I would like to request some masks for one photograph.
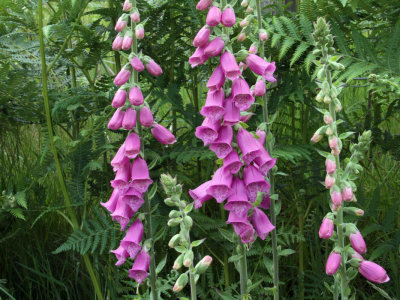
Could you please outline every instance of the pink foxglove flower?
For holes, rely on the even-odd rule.
[[[125,14],[123,14],[118,20],[115,26],[115,31],[120,32],[124,30],[126,28],[127,24],[127,18]]]
[[[131,73],[130,71],[125,68],[123,68],[117,75],[114,80],[114,84],[118,86],[122,86],[124,84],[129,80]]]
[[[125,1],[123,5],[123,11],[129,11],[132,7],[132,2],[131,4],[130,0],[125,0]]]
[[[124,36],[123,41],[122,48],[123,50],[127,50],[131,49],[133,41],[132,33],[129,31],[127,31]]]
[[[133,259],[141,249],[140,242],[142,241],[144,228],[142,223],[140,219],[136,219],[134,223],[130,226],[121,242],[121,246],[128,252],[129,256]]]
[[[134,213],[136,213],[142,205],[144,202],[144,198],[143,200],[142,195],[140,192],[133,188],[129,188],[121,197],[120,200],[121,201],[125,202],[131,209]]]
[[[246,164],[250,164],[253,160],[261,154],[260,148],[260,144],[257,141],[253,136],[253,135],[243,128],[241,128],[238,133],[237,136],[237,141],[238,145],[242,152],[242,158],[243,160]]]
[[[277,158],[271,158],[267,151],[265,149],[263,145],[264,144],[260,144],[260,155],[256,157],[255,156],[254,162],[258,168],[261,173],[266,176],[270,169],[271,169],[275,166]]]
[[[254,96],[259,97],[260,97],[266,94],[266,85],[264,80],[261,79],[256,82],[254,90]]]
[[[208,91],[205,105],[203,107],[200,112],[203,116],[207,117],[215,121],[220,120],[224,115],[225,110],[223,104],[224,106],[224,97],[225,99],[224,91],[223,89],[220,89],[216,90],[212,90]]]
[[[204,47],[198,47],[189,59],[189,63],[190,63],[192,68],[196,67],[196,66],[204,64],[207,60],[208,58],[204,53]]]
[[[212,0],[201,0],[197,3],[196,8],[199,10],[205,10],[212,4]]]
[[[243,176],[244,180],[246,186],[249,199],[253,202],[255,201],[257,196],[257,192],[260,191],[265,193],[269,193],[270,189],[270,185],[269,184],[264,178],[257,168],[251,165],[249,165],[244,168],[243,172]]]
[[[259,35],[259,39],[262,41],[266,41],[268,39],[268,35],[266,31],[264,30],[260,30]]]
[[[143,104],[144,102],[144,98],[142,93],[139,87],[137,86],[135,86],[131,88],[129,94],[129,99],[132,105],[139,106]]]
[[[206,23],[207,25],[212,27],[217,26],[221,22],[221,18],[222,14],[220,9],[218,7],[214,6],[212,6],[209,10],[206,19]]]
[[[126,111],[122,122],[122,127],[127,130],[132,130],[136,126],[137,114],[136,110],[133,110],[133,109],[129,107]]]
[[[110,252],[115,254],[115,255],[117,259],[117,263],[114,265],[119,266],[125,263],[126,259],[130,256],[129,255],[126,251],[122,246],[120,246],[115,250],[111,250]]]
[[[211,195],[215,198],[218,203],[220,203],[227,199],[231,192],[232,179],[233,179],[232,175],[229,171],[225,170],[226,169],[222,167],[218,169],[217,169],[213,176],[212,181],[210,185],[207,189],[207,193]]]
[[[141,125],[145,127],[149,127],[153,125],[154,121],[154,119],[151,110],[147,106],[143,106],[140,111],[139,116],[139,118]]]
[[[344,187],[343,191],[342,192],[342,197],[344,201],[351,201],[353,198],[353,191],[351,187]]]
[[[161,143],[165,145],[169,145],[175,143],[176,141],[176,139],[174,135],[166,128],[159,124],[154,124],[152,129],[151,130],[152,133],[155,138]]]
[[[132,179],[131,186],[141,193],[144,193],[152,182],[149,175],[149,170],[146,161],[142,159],[142,158],[138,156],[133,162],[132,167],[132,173],[131,171]]]
[[[334,225],[333,220],[330,219],[326,217],[324,218],[319,230],[319,237],[323,239],[328,239],[332,236],[334,228]]]
[[[238,153],[234,150],[233,150],[224,158],[223,165],[223,166],[225,169],[233,174],[236,174],[240,169],[243,165],[243,164],[240,159]]]
[[[161,75],[162,74],[162,70],[161,68],[154,60],[151,60],[146,64],[146,68],[148,72],[152,75],[156,77]]]
[[[367,249],[366,243],[365,242],[360,232],[358,230],[357,232],[350,234],[350,241],[353,249],[359,253],[362,254],[366,253]]]
[[[249,243],[254,242],[255,238],[254,237],[255,231],[253,227],[247,219],[247,215],[246,217],[241,217],[237,215],[232,211],[231,211],[228,218],[227,223],[232,225],[236,234],[240,236],[241,238],[242,243]]]
[[[140,153],[141,147],[141,143],[140,138],[136,133],[132,132],[126,139],[124,144],[125,146],[125,154],[128,158],[133,159]]]
[[[112,218],[112,220],[116,220],[120,225],[121,227],[121,231],[124,231],[130,220],[133,217],[134,213],[127,204],[123,201],[118,201],[116,207],[115,211],[111,214]]]
[[[336,163],[335,161],[328,158],[327,160],[326,158],[326,172],[331,175],[332,174],[336,171]]]
[[[248,214],[248,210],[252,207],[251,203],[249,203],[247,195],[246,188],[243,181],[238,177],[234,177],[236,178],[233,181],[232,186],[231,188],[232,192],[228,199],[227,203],[224,207],[226,210],[234,212],[236,215],[242,218],[246,218]]]
[[[331,200],[333,204],[337,207],[340,207],[342,203],[342,197],[340,192],[335,190],[335,191],[332,192],[330,196],[331,196]]]
[[[111,162],[111,166],[113,166],[114,173],[115,172],[119,169],[124,167],[125,165],[129,163],[129,157],[128,159],[125,155],[125,149],[123,144],[119,149],[114,157]]]
[[[275,229],[275,227],[270,221],[263,211],[255,207],[253,213],[251,217],[252,224],[253,224],[256,230],[258,236],[264,241],[268,233],[274,229]]]
[[[221,37],[215,37],[204,49],[204,55],[208,57],[215,57],[219,55],[222,51],[225,45],[225,44]]]
[[[236,124],[240,121],[240,110],[235,104],[232,96],[229,96],[226,100],[225,98],[224,108],[225,112],[224,116],[223,125],[230,126],[232,126]]]
[[[108,124],[108,128],[111,130],[117,130],[121,128],[125,112],[120,108],[118,108],[114,113]]]
[[[224,84],[226,79],[225,74],[221,66],[218,66],[213,72],[207,83],[207,88],[209,88],[211,90],[216,90],[221,88]]]
[[[204,46],[207,44],[210,37],[211,31],[209,30],[211,29],[206,26],[204,26],[204,27],[200,29],[193,41],[193,44],[195,47],[199,47]]]
[[[206,192],[208,191],[207,190],[210,185],[212,181],[213,180],[210,180],[202,184],[195,189],[193,190],[189,190],[189,193],[192,198],[193,198],[194,202],[195,209],[200,209],[198,208],[202,207],[203,203],[213,198],[212,197],[212,196]]]
[[[216,153],[217,157],[220,158],[225,158],[232,150],[231,144],[233,139],[233,131],[232,127],[228,126],[222,126],[219,131],[218,133],[218,137],[210,146],[210,150],[211,150]]]
[[[115,189],[119,189],[120,191],[124,191],[129,187],[130,175],[131,166],[129,160],[126,163],[117,170],[115,178],[111,182],[111,186]]]
[[[137,10],[133,12],[130,15],[131,20],[135,23],[139,23],[140,21],[140,15],[138,11]]]
[[[249,49],[248,52],[252,54],[257,54],[258,51],[256,45],[252,44]]]
[[[118,33],[113,42],[112,47],[113,50],[118,51],[122,49],[123,39],[123,38],[120,33]]]
[[[231,80],[237,79],[241,73],[240,69],[233,54],[227,51],[225,51],[221,56],[220,60],[222,69],[223,69],[225,76],[229,78]]]
[[[220,121],[214,121],[213,119],[209,118],[206,117],[203,122],[202,125],[196,128],[195,136],[203,141],[204,145],[208,145],[213,142],[218,138],[218,132],[221,126]]]
[[[226,27],[231,27],[235,25],[236,23],[236,18],[235,13],[232,7],[229,6],[225,8],[222,14],[221,21],[222,25]]]
[[[385,270],[379,265],[373,262],[364,260],[363,262],[362,260],[358,269],[361,274],[367,279],[372,282],[379,283],[384,283],[389,281],[390,279]]]
[[[325,178],[325,185],[327,189],[329,189],[334,186],[335,182],[336,182],[335,177],[331,176],[328,173]]]
[[[275,62],[271,62],[273,63],[269,63],[269,64],[263,75],[262,75],[264,79],[270,82],[275,82],[276,80],[276,78],[274,78],[273,73],[275,72],[276,68]]]
[[[237,79],[233,81],[232,90],[232,92],[233,100],[236,106],[242,111],[248,110],[254,102],[255,100],[251,93],[250,89],[247,83],[244,79],[240,78],[237,78]]]
[[[114,189],[110,198],[106,203],[99,203],[104,207],[111,213],[113,213],[114,212],[120,195],[119,196],[119,191],[116,189]]]
[[[132,67],[135,71],[139,72],[143,71],[145,67],[144,66],[140,59],[138,57],[134,56],[131,60],[130,58],[130,63]]]
[[[112,101],[112,105],[114,108],[118,108],[123,106],[125,104],[127,95],[126,90],[122,89],[118,89],[118,91],[116,92]]]
[[[238,37],[238,41],[243,42],[246,38],[247,37],[245,32],[241,32]]]
[[[337,271],[340,265],[341,261],[341,255],[338,253],[333,251],[329,256],[326,263],[326,274],[329,275],[334,275]]]
[[[139,38],[139,40],[144,38],[145,34],[143,26],[140,24],[136,26],[135,31],[135,35],[138,40]]]
[[[150,264],[151,259],[149,254],[147,253],[145,249],[142,249],[140,253],[136,256],[134,263],[132,267],[129,271],[129,277],[135,279],[140,285],[148,275],[148,272]]]

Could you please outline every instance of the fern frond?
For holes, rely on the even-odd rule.
[[[290,62],[290,66],[291,66],[299,60],[300,58],[306,51],[310,46],[310,45],[304,43],[300,43],[297,47],[292,57]]]
[[[279,61],[284,56],[295,43],[295,41],[294,39],[290,37],[286,37],[283,42],[280,49],[279,56]]]

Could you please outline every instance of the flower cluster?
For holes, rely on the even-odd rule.
[[[276,164],[276,159],[271,158],[264,147],[265,137],[265,132],[260,130],[253,134],[245,129],[245,122],[252,116],[248,111],[255,101],[255,97],[264,95],[266,91],[265,81],[275,81],[273,74],[275,70],[275,63],[271,63],[256,55],[257,51],[256,45],[252,45],[250,51],[242,50],[234,55],[230,41],[229,29],[236,24],[236,17],[233,8],[229,5],[220,9],[215,2],[211,7],[211,1],[202,0],[197,3],[198,10],[205,10],[209,8],[206,20],[207,25],[200,29],[192,44],[197,48],[189,60],[192,67],[203,64],[211,57],[219,58],[219,64],[214,70],[207,83],[208,91],[206,101],[200,112],[205,118],[201,126],[197,127],[195,135],[223,161],[223,165],[215,171],[213,178],[190,192],[197,210],[204,202],[213,198],[219,203],[227,201],[224,208],[229,211],[228,224],[231,224],[243,243],[249,243],[254,241],[255,230],[260,238],[265,239],[266,235],[274,228],[265,214],[260,208],[268,209],[270,201],[268,194],[270,190],[270,186],[266,179],[267,173]],[[242,73],[248,67],[258,78],[254,87],[250,88]],[[218,34],[222,30],[216,29],[221,24],[224,33]],[[236,61],[241,59],[240,66]]]
[[[144,202],[144,194],[152,182],[147,164],[144,158],[143,147],[140,135],[143,127],[150,128],[154,137],[162,144],[171,144],[176,141],[174,136],[163,126],[154,122],[152,113],[142,94],[138,80],[138,73],[146,68],[154,77],[162,74],[161,68],[152,59],[137,52],[137,40],[145,38],[143,26],[140,22],[140,15],[135,2],[126,1],[123,6],[124,12],[117,22],[115,28],[118,33],[113,43],[113,50],[130,50],[129,61],[114,79],[114,84],[119,87],[112,101],[112,106],[117,109],[107,125],[110,130],[124,129],[128,131],[126,139],[110,163],[116,173],[115,178],[111,181],[111,185],[114,190],[108,202],[102,204],[111,214],[112,218],[120,224],[123,232],[133,218],[134,220],[127,230],[125,235],[117,249],[111,251],[117,258],[117,266],[122,265],[128,257],[135,261],[128,275],[140,284],[147,276],[150,263],[150,256],[146,245],[141,246],[144,230],[140,217],[134,217]],[[132,26],[127,26],[130,18]],[[137,122],[137,113],[139,118]]]
[[[314,54],[322,58],[316,63],[318,67],[317,74],[317,83],[320,90],[315,100],[327,104],[328,109],[320,109],[325,125],[319,128],[310,140],[315,143],[321,140],[324,135],[328,137],[328,142],[331,153],[321,152],[326,158],[325,164],[326,168],[325,187],[330,190],[331,212],[327,214],[323,220],[319,230],[319,237],[325,239],[331,239],[335,242],[335,246],[328,258],[326,265],[326,274],[333,275],[339,270],[338,277],[351,278],[352,269],[346,269],[346,264],[350,264],[354,267],[358,268],[359,272],[369,280],[378,283],[382,283],[389,280],[385,270],[375,263],[364,260],[362,256],[367,250],[366,244],[355,224],[343,222],[343,214],[346,213],[357,216],[361,216],[365,213],[361,209],[354,207],[346,207],[345,203],[357,201],[355,196],[356,186],[354,182],[362,168],[359,162],[363,157],[369,146],[371,135],[369,130],[358,137],[358,143],[350,145],[351,156],[347,160],[344,168],[340,166],[340,156],[344,140],[354,133],[349,132],[338,134],[338,126],[342,120],[336,120],[336,113],[341,111],[342,107],[338,97],[341,90],[340,86],[332,83],[332,71],[341,70],[345,67],[338,62],[339,56],[334,56],[333,39],[329,26],[323,18],[319,18],[316,24],[314,24],[315,30],[313,36],[316,47]],[[350,290],[342,286],[342,291],[347,293],[341,297],[349,297]],[[344,245],[346,235],[350,242],[349,246]],[[334,230],[336,224],[337,234]]]

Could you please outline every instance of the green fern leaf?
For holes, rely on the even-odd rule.
[[[291,66],[299,60],[300,58],[306,51],[310,46],[310,45],[304,43],[300,43],[297,47],[292,57],[290,62],[290,66]]]
[[[286,37],[283,42],[281,46],[279,56],[279,60],[283,59],[282,58],[289,50],[295,43],[295,41],[294,39],[290,37]]]

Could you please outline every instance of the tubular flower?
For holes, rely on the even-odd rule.
[[[334,275],[337,271],[340,265],[341,261],[341,256],[339,253],[335,252],[331,252],[331,253],[328,258],[326,264],[326,274],[329,275]]]

